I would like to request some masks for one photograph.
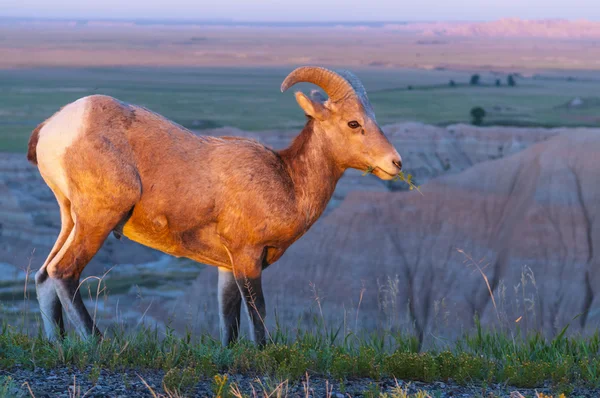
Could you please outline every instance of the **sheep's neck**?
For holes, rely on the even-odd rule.
[[[314,121],[310,120],[289,147],[279,152],[293,183],[293,193],[298,212],[308,222],[309,226],[321,215],[332,196],[338,181],[344,173],[344,169],[337,164],[333,156],[330,145],[325,134],[320,131],[315,131]]]

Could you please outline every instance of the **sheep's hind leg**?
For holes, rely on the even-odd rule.
[[[35,277],[37,298],[40,306],[40,310],[46,336],[50,340],[54,340],[64,335],[64,323],[61,304],[56,291],[56,287],[54,281],[48,277],[47,266],[54,258],[65,243],[72,229],[74,224],[70,214],[70,202],[59,192],[53,189],[60,207],[61,217],[61,229],[54,246],[43,265],[36,273]]]
[[[75,217],[75,225],[64,245],[47,267],[49,277],[55,286],[58,297],[70,321],[81,336],[86,337],[93,334],[101,337],[101,334],[86,308],[83,302],[80,291],[80,275],[85,267],[100,248],[109,234],[126,213],[125,211],[120,213],[108,212],[93,213],[93,217],[97,220],[102,220],[102,224],[95,223],[81,216]]]
[[[58,178],[60,183],[68,185],[68,192],[63,192],[71,204],[70,211],[74,226],[64,244],[46,267],[48,278],[54,286],[59,300],[68,318],[80,335],[100,334],[94,320],[90,316],[84,305],[79,288],[80,277],[83,270],[102,245],[109,234],[130,212],[141,196],[141,181],[133,162],[126,154],[129,147],[120,140],[118,134],[108,135],[98,132],[88,131],[68,146],[62,157],[62,164],[39,164],[40,173],[44,174],[45,169],[56,168],[45,179],[49,186],[57,185],[53,179]]]
[[[56,283],[57,292],[61,302],[71,322],[81,337],[87,337],[93,335],[103,338],[95,322],[91,317],[84,304],[79,289],[79,278],[66,278],[64,279],[59,279]]]
[[[53,280],[49,278],[45,269],[41,269],[36,275],[36,291],[45,332],[47,338],[52,341],[64,336],[64,323],[62,311],[62,306],[58,297],[55,284]]]

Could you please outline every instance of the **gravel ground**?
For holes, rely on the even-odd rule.
[[[82,370],[68,368],[28,370],[17,369],[10,372],[0,370],[0,376],[10,376],[14,381],[13,386],[8,393],[8,397],[30,397],[32,393],[36,398],[73,397],[121,397],[125,398],[152,397],[152,394],[144,381],[158,394],[165,394],[161,386],[164,372],[151,370],[139,371],[131,370],[120,372],[110,372],[103,369],[95,384],[90,380],[90,369]],[[518,391],[526,397],[534,397],[536,390],[517,389],[503,385],[493,385],[487,388],[471,386],[460,386],[453,383],[435,382],[430,384],[418,382],[407,383],[387,378],[377,383],[370,379],[357,379],[347,380],[342,384],[317,377],[309,377],[309,396],[338,398],[351,397],[362,397],[375,386],[382,392],[391,392],[397,385],[408,388],[411,393],[421,390],[429,392],[431,396],[436,398],[457,397],[509,397],[513,391]],[[264,387],[271,393],[278,383],[254,376],[232,375],[228,379],[238,386],[245,395],[263,397]],[[306,397],[306,379],[283,384],[284,397]],[[188,392],[185,396],[196,397],[213,397],[212,380],[206,379],[199,382],[192,391]],[[568,396],[575,397],[588,398],[600,396],[600,390],[576,389]],[[536,389],[547,394],[553,393],[547,388]],[[2,385],[0,385],[0,396],[2,391]]]

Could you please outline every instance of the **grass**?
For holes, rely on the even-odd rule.
[[[107,94],[128,102],[143,105],[189,128],[198,130],[222,126],[231,126],[253,131],[268,130],[299,130],[305,121],[291,93],[281,94],[278,87],[291,68],[40,68],[28,69],[0,70],[0,151],[25,152],[27,140],[34,127],[66,104],[86,95]],[[526,78],[519,79],[517,87],[494,87],[493,82],[498,77],[490,73],[482,73],[482,86],[468,86],[470,73],[444,70],[372,69],[354,70],[364,83],[377,114],[378,122],[383,125],[403,121],[419,121],[433,124],[470,123],[469,112],[473,106],[483,106],[486,110],[485,124],[494,124],[553,127],[558,126],[600,126],[597,106],[569,109],[562,105],[576,97],[587,98],[592,105],[600,87],[600,77],[582,80]],[[448,86],[450,79],[458,83],[456,87]],[[298,89],[309,90],[309,85],[299,85]]]
[[[128,333],[122,330],[112,330],[103,341],[82,340],[72,334],[56,344],[49,342],[40,334],[31,337],[5,324],[0,329],[0,370],[69,367],[82,369],[91,368],[90,377],[104,369],[115,372],[122,369],[160,370],[165,372],[163,383],[167,389],[184,390],[192,388],[197,382],[225,374],[238,374],[264,376],[277,380],[299,380],[306,374],[333,379],[370,378],[376,381],[386,378],[427,382],[452,380],[460,384],[474,384],[484,386],[494,383],[505,383],[516,387],[531,388],[542,387],[549,382],[555,391],[569,393],[575,387],[600,388],[600,337],[598,333],[590,337],[566,337],[564,332],[549,341],[539,334],[521,337],[503,332],[487,331],[478,326],[472,334],[465,335],[451,345],[432,348],[426,352],[418,352],[418,342],[414,337],[397,333],[377,334],[362,336],[351,334],[344,336],[334,333],[319,334],[297,331],[274,330],[271,335],[272,341],[262,349],[245,340],[230,347],[222,347],[220,343],[206,334],[195,338],[189,334],[178,338],[169,328],[163,336],[156,330],[144,328]]]

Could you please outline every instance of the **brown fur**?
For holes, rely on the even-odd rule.
[[[146,109],[125,104],[108,97],[94,96],[87,117],[95,122],[88,124],[82,136],[66,151],[63,163],[70,187],[68,195],[80,230],[94,230],[86,235],[85,246],[90,246],[90,254],[81,246],[77,255],[67,256],[48,271],[54,277],[78,277],[85,265],[107,236],[124,218],[129,217],[122,227],[124,235],[135,241],[176,256],[182,256],[213,265],[231,268],[224,245],[236,251],[239,245],[255,247],[258,252],[266,251],[265,262],[260,261],[260,267],[272,263],[315,222],[324,209],[343,170],[323,151],[324,139],[313,133],[313,121],[309,123],[289,148],[278,153],[255,141],[233,137],[218,138],[198,136]],[[244,271],[252,275],[259,271],[250,268]]]
[[[39,134],[40,130],[45,126],[45,122],[40,123],[33,131],[30,137],[28,144],[28,148],[27,157],[28,161],[37,166],[37,146],[39,138]]]

